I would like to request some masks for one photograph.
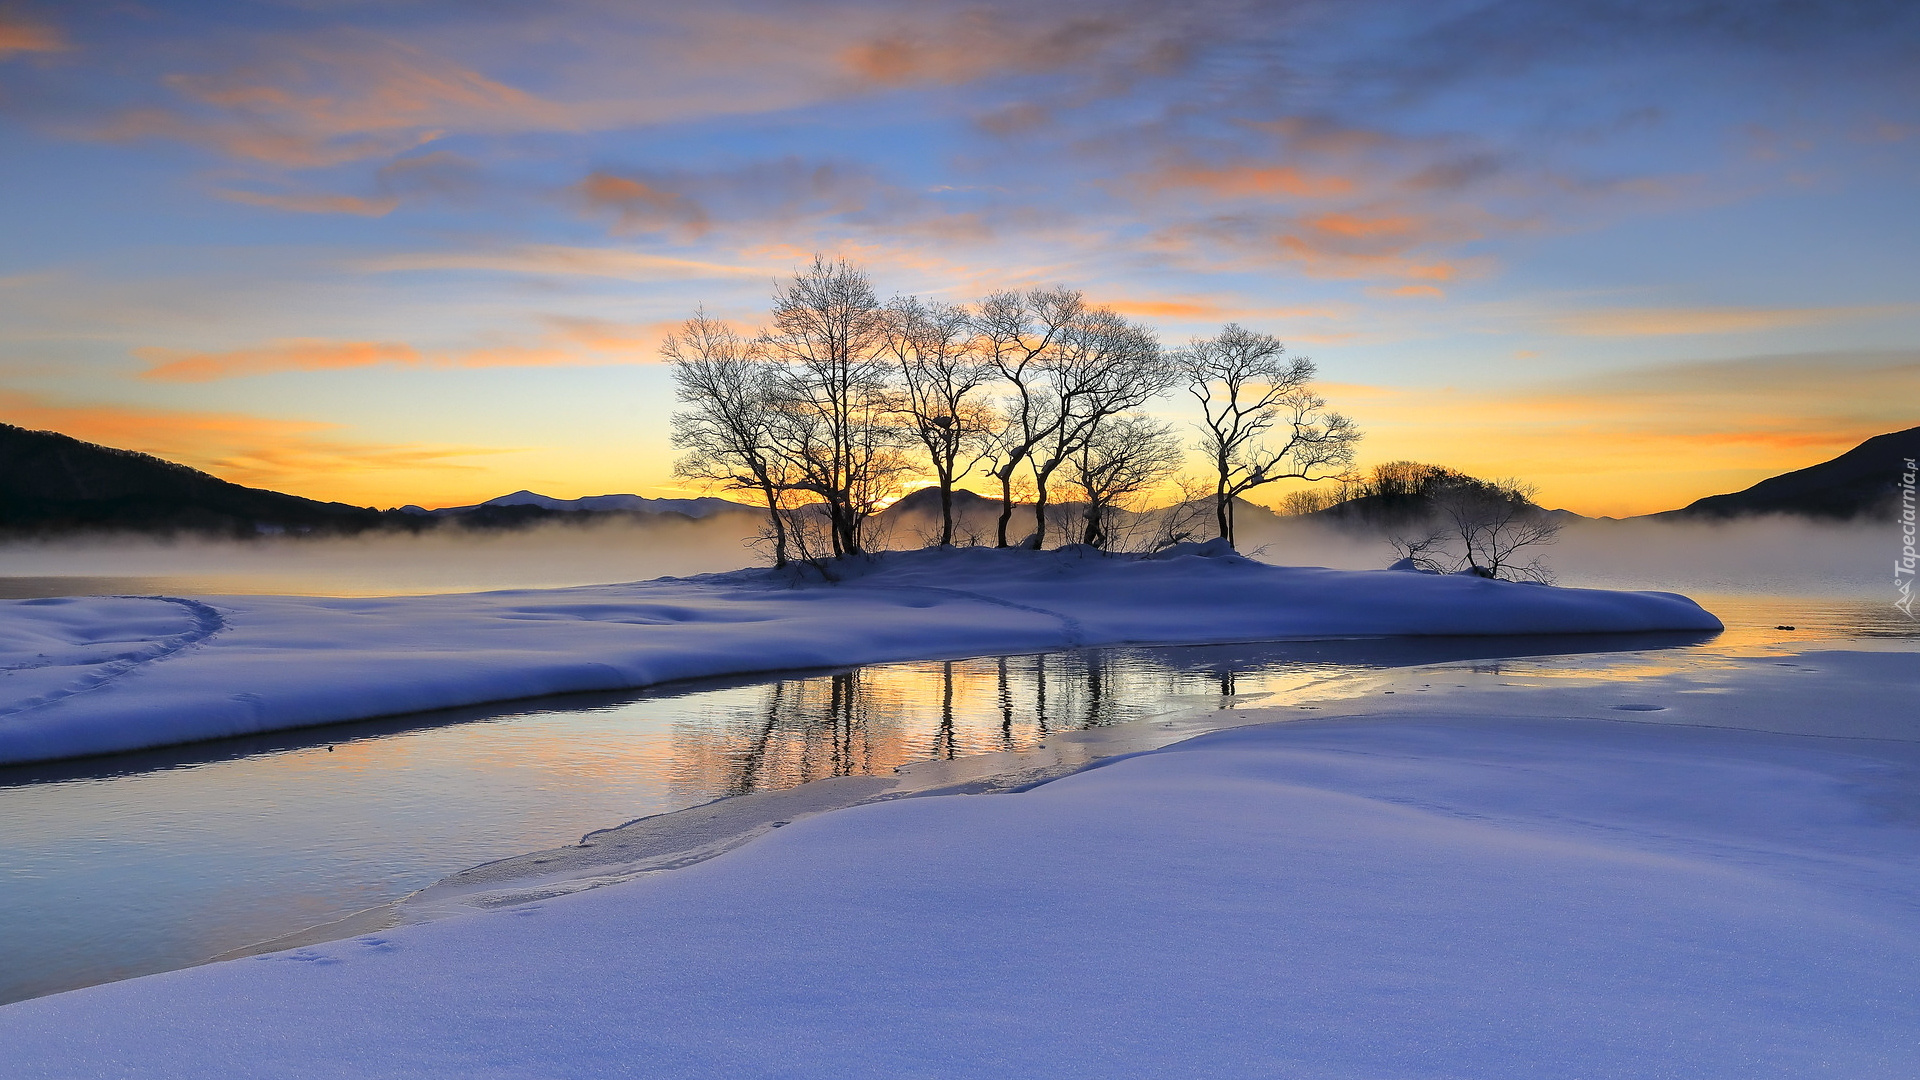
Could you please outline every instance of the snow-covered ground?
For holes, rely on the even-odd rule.
[[[1019,794],[899,799],[801,818],[728,855],[621,885],[265,956],[117,983],[0,1008],[9,1077],[1222,1077],[1910,1077],[1920,1054],[1920,860],[1916,860],[1915,744],[1596,720],[1466,716],[1437,708],[1423,715],[1271,725],[1224,731],[1105,764]]]
[[[1236,557],[1214,545],[1195,545],[1152,558],[1108,557],[1076,550],[1041,553],[976,549],[890,553],[831,584],[764,570],[617,585],[456,595],[341,599],[257,596],[50,599],[0,602],[0,763],[46,760],[561,692],[642,687],[672,680],[784,669],[1124,643],[1187,643],[1368,635],[1529,634],[1718,629],[1719,621],[1691,601],[1673,594],[1567,589],[1458,576],[1271,566]]]
[[[1456,663],[1354,674],[1272,704],[1050,736],[1043,752],[913,766],[905,777],[851,777],[707,805],[459,876],[423,895],[410,925],[0,1007],[7,1077],[975,1077],[979,1076],[1461,1078],[1912,1076],[1920,1044],[1920,653],[1905,639],[1797,642],[1785,631],[1745,645]],[[1658,600],[1406,574],[1247,570],[1234,560],[1191,559],[1117,570],[1038,560],[985,591],[951,562],[881,566],[867,582],[781,591],[750,575],[646,586],[733,591],[745,618],[667,623],[794,642],[881,649],[886,634],[917,627],[901,648],[948,646],[939,617],[968,633],[1134,634],[1162,606],[1172,633],[1202,633],[1210,603],[1222,638],[1259,626],[1391,626],[1393,589],[1412,590],[1397,626],[1501,626],[1478,619],[1572,620]],[[518,612],[600,590],[449,598],[446,612]],[[165,665],[219,648],[220,633],[176,647],[150,624],[143,633]],[[826,607],[885,617],[861,640]],[[1094,760],[1095,766],[1013,794],[1007,787]],[[312,640],[339,644],[331,621]]]

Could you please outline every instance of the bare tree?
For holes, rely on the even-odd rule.
[[[1132,509],[1131,503],[1173,475],[1183,462],[1183,448],[1171,425],[1136,412],[1114,417],[1111,422],[1099,426],[1069,459],[1065,477],[1084,501],[1082,543],[1105,549],[1115,546],[1114,513]]]
[[[843,260],[831,262],[820,256],[775,293],[770,324],[761,345],[780,364],[770,425],[774,441],[794,473],[789,486],[817,497],[825,505],[832,556],[841,557],[864,551],[864,525],[892,493],[908,465],[901,451],[902,435],[890,396],[889,321],[866,274]]]
[[[1233,501],[1252,488],[1283,479],[1317,480],[1342,477],[1353,465],[1353,447],[1361,435],[1346,416],[1326,410],[1326,402],[1308,388],[1317,371],[1308,357],[1288,357],[1279,339],[1229,323],[1214,339],[1194,339],[1175,358],[1188,389],[1203,409],[1200,449],[1206,454],[1216,475],[1214,498],[1219,535],[1234,543]]]
[[[1427,494],[1433,509],[1430,529],[1422,535],[1396,535],[1389,539],[1396,552],[1419,568],[1443,573],[1470,572],[1484,577],[1550,581],[1552,576],[1543,558],[1537,555],[1523,563],[1531,549],[1556,542],[1561,524],[1532,500],[1537,489],[1513,480],[1486,481],[1454,474],[1430,485]]]
[[[1178,495],[1173,503],[1148,515],[1154,528],[1151,537],[1143,546],[1148,551],[1157,551],[1196,540],[1213,517],[1210,485],[1205,480],[1182,475],[1173,482]]]
[[[1017,475],[1035,451],[1064,419],[1049,379],[1065,331],[1084,311],[1084,300],[1079,292],[1064,287],[992,294],[979,305],[974,326],[986,359],[1009,388],[994,435],[991,474],[1000,482],[1002,505],[996,528],[996,547],[1008,547],[1009,524],[1015,508],[1014,491]]]
[[[1044,546],[1050,482],[1055,473],[1117,416],[1138,407],[1171,387],[1175,370],[1168,362],[1153,332],[1107,309],[1085,310],[1062,329],[1059,347],[1043,366],[1056,418],[1029,451],[1028,461],[1035,483],[1035,530],[1028,544],[1036,550]]]
[[[675,475],[731,489],[756,492],[768,510],[768,533],[777,567],[787,565],[789,548],[783,497],[791,480],[774,444],[770,424],[774,411],[775,388],[774,369],[757,342],[741,337],[727,325],[708,318],[703,308],[661,344],[662,356],[672,364],[677,400],[687,406],[671,417],[672,442],[685,452],[675,465]]]
[[[913,296],[895,299],[886,309],[890,321],[889,346],[902,379],[897,408],[925,452],[940,493],[941,511],[940,547],[951,546],[954,540],[953,492],[955,483],[973,470],[988,451],[989,438],[995,426],[995,414],[987,399],[989,386],[997,379],[997,370],[975,345],[972,313],[958,306],[926,303]]]

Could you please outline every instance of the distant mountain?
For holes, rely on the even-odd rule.
[[[693,518],[704,518],[720,513],[740,511],[757,512],[755,507],[715,497],[704,497],[689,499],[653,499],[630,494],[612,494],[565,500],[542,495],[528,490],[521,490],[477,504],[428,510],[412,505],[401,508],[402,512],[418,515],[437,516],[467,515],[489,508],[511,508],[528,507],[558,513],[599,513],[678,514]]]
[[[1761,481],[1745,490],[1702,498],[1684,508],[1647,516],[1664,519],[1716,519],[1765,514],[1786,514],[1829,519],[1850,519],[1878,512],[1896,498],[1904,460],[1920,457],[1920,426],[1873,437],[1834,459]]]
[[[941,511],[940,493],[938,487],[924,487],[905,495],[888,506],[881,515],[896,517],[926,514],[938,517]],[[1000,500],[983,496],[967,489],[957,488],[953,492],[953,504],[956,515],[978,511],[997,514],[1001,505]]]
[[[10,533],[61,532],[87,529],[182,531],[239,535],[285,532],[356,532],[382,525],[394,517],[369,508],[325,502],[230,483],[194,469],[145,454],[88,443],[61,434],[0,424],[0,529]]]

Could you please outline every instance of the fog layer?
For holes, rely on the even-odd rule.
[[[1892,566],[1900,544],[1898,529],[1865,523],[1823,523],[1793,518],[1769,517],[1718,523],[1673,523],[1646,519],[1573,521],[1563,528],[1555,544],[1542,548],[1557,583],[1572,586],[1731,593],[1877,598],[1892,595]],[[1251,541],[1242,545],[1266,561],[1353,569],[1384,566],[1394,558],[1384,534],[1348,531],[1302,519],[1284,518],[1243,528]]]
[[[757,524],[744,514],[712,520],[639,523],[623,520],[587,525],[550,524],[519,531],[467,531],[317,540],[273,538],[242,542],[95,537],[15,543],[0,547],[0,585],[9,595],[160,592],[325,595],[395,595],[583,585],[723,571],[764,563],[764,557],[746,544]],[[1716,524],[1676,524],[1647,520],[1572,522],[1545,552],[1557,582],[1567,585],[1699,592],[1878,598],[1891,595],[1892,564],[1900,544],[1897,528],[1768,518]],[[1242,522],[1242,549],[1267,562],[1351,569],[1384,568],[1394,556],[1383,534],[1347,530],[1295,517]],[[894,530],[893,546],[918,546],[913,530]]]

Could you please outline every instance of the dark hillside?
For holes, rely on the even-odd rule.
[[[1920,457],[1920,426],[1873,437],[1834,459],[1764,480],[1740,492],[1705,497],[1681,509],[1648,516],[1659,518],[1716,519],[1765,514],[1787,514],[1826,519],[1852,519],[1881,511],[1897,497],[1904,461]]]
[[[0,530],[11,534],[103,530],[251,535],[284,531],[339,533],[357,532],[390,522],[403,525],[407,516],[337,503],[325,503],[267,490],[244,487],[150,455],[88,443],[61,434],[0,424]]]

